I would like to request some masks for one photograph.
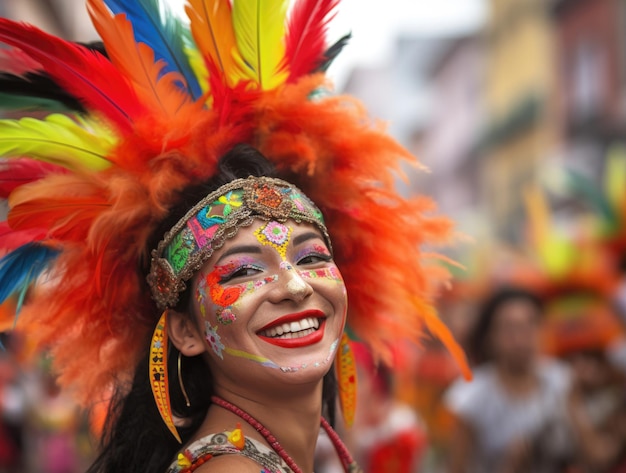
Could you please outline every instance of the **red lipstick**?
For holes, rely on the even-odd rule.
[[[312,345],[321,341],[324,335],[325,324],[326,320],[325,315],[321,310],[308,310],[301,312],[287,315],[271,322],[258,331],[257,334],[263,340],[273,345],[285,348],[298,348]],[[320,319],[320,327],[313,332],[305,336],[296,338],[275,338],[262,335],[259,333],[264,331],[283,324],[301,320],[307,318],[315,318]]]

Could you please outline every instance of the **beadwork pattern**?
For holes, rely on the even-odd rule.
[[[226,240],[236,235],[239,228],[251,225],[255,219],[285,223],[289,218],[298,223],[305,222],[315,224],[320,230],[330,250],[330,239],[320,210],[296,187],[280,179],[252,176],[246,179],[237,179],[219,188],[208,195],[197,204],[167,233],[152,254],[151,269],[147,279],[154,299],[160,309],[175,307],[180,293],[186,289],[186,284],[216,250],[223,246]],[[271,233],[270,237],[275,239],[281,236]]]

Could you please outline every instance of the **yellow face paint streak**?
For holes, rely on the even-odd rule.
[[[243,351],[230,348],[226,347],[223,351],[228,354],[233,356],[242,358],[257,362],[264,366],[278,369],[280,367],[270,360],[266,358],[251,354]]]

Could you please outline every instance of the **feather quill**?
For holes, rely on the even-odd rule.
[[[14,251],[4,256],[0,261],[0,303],[5,302],[9,296],[16,295],[22,298],[30,285],[41,275],[56,258],[59,253],[59,251],[37,243],[29,243],[18,248]]]
[[[160,59],[156,64],[153,50],[145,44],[136,42],[134,38],[132,25],[123,14],[112,16],[102,0],[87,0],[87,8],[95,27],[101,37],[105,42],[110,60],[131,80],[137,93],[145,104],[153,110],[172,116],[177,113],[187,100],[187,95],[176,85],[183,79],[178,73],[168,72],[162,75],[165,64]]]
[[[35,27],[0,18],[0,41],[18,48],[42,65],[43,69],[57,82],[70,93],[82,101],[88,109],[98,110],[110,120],[123,132],[131,132],[131,120],[144,114],[144,108],[129,83],[107,58],[89,48],[66,41],[46,33]]]
[[[179,73],[184,79],[179,82],[185,86],[193,99],[199,98],[202,94],[201,88],[184,52],[185,47],[184,34],[185,27],[176,16],[168,12],[161,13],[160,4],[164,3],[157,0],[105,0],[106,4],[114,14],[124,13],[133,26],[134,36],[136,42],[144,43],[152,49],[157,60],[165,61],[164,73],[173,72]],[[109,49],[108,38],[103,38],[108,51]]]
[[[288,2],[284,0],[250,0],[234,2],[232,13],[236,42],[241,57],[235,57],[236,61],[247,78],[258,84],[260,90],[271,90],[284,83],[288,75],[284,67],[285,45],[283,41],[285,32],[285,20]]]
[[[0,155],[11,157],[29,157],[65,167],[74,170],[85,170],[98,171],[108,168],[111,164],[106,158],[115,143],[113,138],[106,129],[93,120],[82,119],[75,121],[65,115],[53,114],[42,120],[33,119],[29,117],[18,120],[6,119],[0,121]]]
[[[316,70],[325,61],[326,35],[328,24],[334,16],[339,0],[302,0],[294,5],[287,26],[284,67],[288,67],[289,73],[288,83],[294,82],[299,78]]]
[[[206,63],[212,62],[216,66],[216,70],[222,73],[228,85],[233,87],[243,76],[238,64],[240,60],[233,26],[232,11],[230,2],[221,0],[189,0],[185,10],[190,21],[190,28],[195,42]]]

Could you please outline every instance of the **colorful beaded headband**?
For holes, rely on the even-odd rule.
[[[167,233],[156,249],[152,251],[151,269],[147,279],[154,299],[160,309],[175,307],[178,302],[180,293],[186,289],[186,283],[210,257],[214,251],[222,246],[227,239],[233,237],[241,226],[249,226],[255,218],[283,222],[290,218],[299,223],[303,221],[315,224],[321,231],[330,249],[330,239],[320,210],[296,187],[280,179],[252,176],[245,179],[238,179],[224,185],[208,195],[197,204]]]

